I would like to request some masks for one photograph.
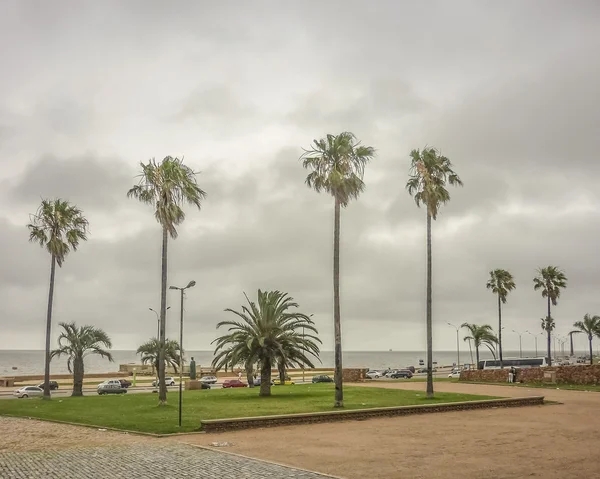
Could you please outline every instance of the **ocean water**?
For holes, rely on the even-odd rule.
[[[422,351],[345,351],[343,355],[343,367],[356,367],[376,369],[397,368],[412,366],[418,367],[420,359],[426,360],[426,353]],[[0,350],[0,376],[11,375],[44,374],[44,350]],[[112,351],[114,363],[94,355],[86,357],[85,364],[85,374],[93,373],[118,372],[120,364],[134,363],[139,365],[140,357],[133,351],[120,350]],[[457,356],[456,351],[434,351],[432,360],[437,361],[438,366],[450,366],[457,362]],[[213,351],[188,351],[186,357],[194,357],[197,367],[204,366],[209,366],[213,358]],[[67,358],[54,358],[51,364],[51,373],[58,374],[68,374]],[[334,355],[332,351],[321,351],[320,361],[315,361],[315,367],[322,367],[329,368],[334,366]],[[462,364],[471,362],[468,349],[461,351],[460,360]],[[519,351],[504,351],[504,357],[519,357]],[[535,357],[535,351],[523,351],[523,357]],[[481,359],[492,358],[491,354],[487,351],[481,351]],[[539,355],[543,355],[543,351],[539,351]]]

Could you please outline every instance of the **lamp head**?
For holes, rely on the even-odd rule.
[[[175,286],[171,286],[168,288],[174,290],[181,289]]]
[[[191,280],[186,287],[186,289],[189,288],[194,287],[196,284],[197,283],[193,280]]]

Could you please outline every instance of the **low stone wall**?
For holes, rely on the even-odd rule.
[[[370,418],[411,415],[441,412],[496,408],[501,407],[516,407],[540,405],[544,404],[544,396],[533,396],[530,397],[487,400],[463,402],[392,407],[352,410],[347,410],[323,412],[241,418],[206,420],[201,420],[201,429],[206,432],[219,432],[243,429],[269,427],[286,425],[353,420],[361,420]]]
[[[517,381],[524,383],[545,383],[568,384],[591,385],[600,385],[600,364],[593,365],[577,365],[565,366],[539,367],[518,369],[517,376]],[[466,370],[461,372],[460,381],[477,382],[508,382],[509,367],[504,369],[488,370]]]

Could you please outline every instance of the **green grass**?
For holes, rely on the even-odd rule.
[[[333,411],[334,386],[330,384],[315,384],[317,385],[277,386],[272,388],[272,397],[258,398],[258,388],[221,389],[185,391],[183,395],[183,409],[182,428],[178,428],[178,393],[168,393],[168,405],[161,407],[157,406],[157,395],[149,393],[98,396],[92,395],[76,398],[55,398],[50,401],[39,399],[18,400],[14,399],[0,401],[0,414],[56,420],[136,431],[164,434],[199,430],[200,420],[209,419],[325,411]],[[452,402],[487,399],[494,397],[462,394],[436,393],[435,399],[427,400],[423,391],[416,391],[361,387],[344,387],[345,410],[353,409]]]

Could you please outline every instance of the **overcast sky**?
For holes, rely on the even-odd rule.
[[[180,285],[196,280],[186,299],[186,348],[208,350],[227,307],[237,308],[244,302],[243,291],[255,298],[257,288],[289,291],[307,315],[313,312],[326,350],[333,350],[332,289],[333,199],[308,189],[298,157],[315,137],[350,130],[378,153],[365,171],[366,192],[342,212],[341,286],[344,349],[351,350],[425,350],[425,214],[405,191],[411,149],[434,145],[452,160],[464,183],[433,225],[434,349],[454,349],[456,332],[445,322],[497,323],[496,299],[485,287],[491,268],[511,270],[518,284],[504,309],[505,349],[519,348],[514,329],[539,333],[546,303],[531,284],[537,266],[558,265],[570,280],[553,314],[560,335],[587,312],[600,314],[599,198],[600,148],[600,5],[597,1],[413,2],[388,1],[216,2],[24,2],[6,0],[0,8],[0,348],[43,349],[50,259],[45,251],[29,242],[26,224],[42,198],[61,196],[80,206],[90,221],[91,236],[57,273],[54,321],[75,321],[105,328],[117,349],[133,349],[156,332],[156,318],[147,308],[160,308],[160,229],[150,208],[125,197],[142,162],[172,154],[200,172],[199,183],[208,195],[201,211],[187,210],[187,219],[169,250],[169,284]],[[179,297],[171,290],[167,331],[172,338],[178,334]],[[533,337],[523,337],[523,347],[533,349]]]

